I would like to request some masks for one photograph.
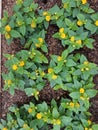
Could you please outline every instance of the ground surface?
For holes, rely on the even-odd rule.
[[[15,96],[11,96],[8,92],[2,92],[0,95],[0,106],[2,111],[0,112],[0,116],[5,117],[7,111],[9,106],[13,104],[18,104],[20,105],[30,101],[32,98],[33,97],[28,98],[25,94],[24,92],[20,91],[16,91]],[[50,26],[48,30],[48,32],[46,38],[47,44],[48,42],[49,55],[52,54],[60,54],[62,51],[62,46],[58,46],[58,42],[60,42],[56,39],[52,38],[52,34],[56,31],[56,27],[54,26]],[[62,96],[65,97],[69,94],[61,90],[57,91],[54,91],[47,83],[47,85],[44,90],[40,92],[40,101],[42,101],[44,100],[48,102],[53,98],[57,100],[58,101]],[[5,69],[4,64],[6,60],[3,56],[3,53],[9,53],[13,54],[18,51],[21,50],[22,47],[20,45],[18,41],[12,42],[14,43],[9,46],[7,45],[5,40],[3,36],[2,37],[2,72],[7,72],[6,67]],[[95,39],[94,48],[95,49],[91,50],[86,48],[78,51],[86,55],[90,62],[91,61],[97,64],[98,64],[98,35],[93,35],[95,36],[91,36]],[[92,105],[90,109],[91,113],[92,113],[92,117],[91,118],[94,122],[98,123],[98,94],[97,96],[90,100]],[[57,3],[59,5],[61,4],[61,0],[35,0],[39,5],[40,8],[46,9],[46,10],[50,8]],[[12,12],[12,8],[15,2],[15,0],[4,0],[2,1],[2,5],[3,9],[2,10],[6,9],[11,16]],[[97,11],[98,11],[98,0],[88,0],[88,3],[89,1],[91,7]],[[98,76],[97,74],[94,78],[95,88],[96,89],[98,89]],[[2,88],[3,86],[3,80],[2,82]]]

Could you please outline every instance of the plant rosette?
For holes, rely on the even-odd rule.
[[[37,36],[41,34],[40,33],[42,30],[47,33],[47,29],[49,26],[50,25],[55,24],[60,30],[60,28],[64,28],[64,31],[59,32],[58,37],[61,41],[61,42],[65,43],[67,38],[67,43],[69,43],[72,36],[76,37],[75,38],[75,42],[74,40],[70,41],[75,43],[73,44],[80,44],[75,48],[79,48],[85,44],[81,45],[82,43],[88,44],[85,46],[89,47],[89,42],[87,43],[86,39],[88,40],[91,34],[97,32],[98,28],[98,13],[94,13],[96,12],[94,10],[90,8],[88,3],[81,0],[77,1],[75,0],[71,1],[67,0],[62,0],[62,5],[63,6],[59,7],[56,5],[51,8],[47,11],[42,10],[38,8],[38,4],[34,3],[34,0],[32,3],[32,0],[28,0],[28,2],[25,0],[21,1],[23,2],[16,2],[15,6],[14,7],[14,12],[12,16],[9,16],[7,12],[5,10],[4,15],[4,16],[1,21],[2,25],[1,32],[2,33],[6,36],[5,37],[9,44],[10,44],[12,40],[16,38],[20,39],[21,44],[25,46],[26,47],[30,47],[30,45],[34,45],[34,43],[36,47],[40,48],[42,44],[38,39]],[[73,35],[71,34],[70,30],[74,32]],[[45,35],[41,38],[45,39]],[[92,43],[92,39],[90,42],[91,43]],[[81,34],[81,35],[78,34],[82,33]],[[81,42],[79,41],[80,39],[81,41]],[[85,36],[84,38],[82,37]]]
[[[39,130],[43,129],[48,130],[48,129],[55,130],[59,130],[62,128],[65,130],[69,129],[68,128],[72,129],[76,129],[80,128],[82,130],[87,129],[85,128],[95,130],[97,127],[98,129],[98,125],[96,125],[89,119],[90,117],[90,113],[88,112],[86,112],[85,107],[81,105],[76,101],[72,101],[68,99],[63,99],[59,102],[62,104],[58,106],[58,105],[55,100],[52,100],[50,105],[46,105],[48,104],[45,102],[40,103],[42,104],[37,104],[35,105],[34,103],[30,102],[30,104],[24,104],[26,105],[22,106],[19,108],[16,106],[14,106],[9,108],[9,112],[7,115],[7,121],[3,120],[1,120],[2,124],[0,124],[0,129],[3,130],[12,130],[13,128],[17,130]],[[77,124],[77,125],[74,124],[78,123]],[[50,128],[48,127],[51,126]],[[25,115],[24,113],[25,111]]]
[[[71,54],[69,56],[68,51],[69,50],[65,50],[65,52],[64,50],[60,56],[56,55],[51,55],[51,58],[50,63],[48,69],[47,78],[50,83],[50,86],[54,88],[54,89],[58,89],[62,88],[62,89],[70,91],[73,87],[74,88],[75,81],[78,82],[80,82],[80,86],[90,82],[90,83],[93,82],[93,77],[92,79],[93,75],[94,75],[98,73],[98,68],[96,64],[89,62],[85,56],[84,55],[76,54],[75,55]],[[78,87],[76,84],[77,87],[78,89]]]
[[[16,55],[4,54],[4,56],[8,59],[5,65],[8,69],[9,73],[7,74],[1,74],[3,75],[4,83],[5,81],[4,90],[10,89],[9,90],[11,94],[14,94],[14,90],[17,89],[24,90],[28,96],[39,94],[37,93],[45,86],[45,82],[47,82],[44,80],[45,76],[45,71],[46,67],[42,65],[43,63],[47,65],[48,61],[46,57],[40,52],[38,50],[32,49],[31,51],[23,50],[19,51],[21,52],[16,53]]]

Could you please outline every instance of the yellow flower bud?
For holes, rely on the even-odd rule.
[[[61,120],[59,119],[57,119],[56,122],[57,125],[60,125],[61,124]]]
[[[9,78],[9,80],[7,80],[7,84],[10,85],[12,84],[12,82]]]
[[[42,43],[43,43],[43,38],[38,38],[39,42]]]
[[[36,28],[36,22],[33,20],[32,19],[31,26],[32,28]]]
[[[45,11],[46,12],[43,12],[44,17],[45,16],[49,13]]]
[[[52,73],[53,71],[52,67],[51,69],[50,67],[48,70],[48,73]]]
[[[28,113],[32,113],[33,109],[32,111],[32,108],[29,108],[28,111]]]
[[[8,130],[5,126],[2,130]]]
[[[62,60],[62,56],[58,56],[57,60],[60,61]]]
[[[82,44],[82,41],[81,40],[77,40],[76,43],[80,45]]]
[[[87,61],[86,61],[82,64],[87,65],[90,63]]]
[[[89,130],[86,126],[84,130]]]
[[[5,36],[6,37],[4,38],[9,39],[11,38],[10,33],[9,35],[6,31]]]
[[[71,106],[69,107],[74,107],[76,105],[72,102],[71,101],[69,105]]]
[[[57,75],[53,74],[55,75],[52,75],[52,79],[54,80],[57,79]]]
[[[90,120],[87,121],[90,126],[92,122],[91,120]]]

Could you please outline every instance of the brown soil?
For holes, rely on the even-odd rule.
[[[15,96],[12,96],[7,92],[2,91],[1,95],[0,93],[0,102],[2,103],[0,107],[1,107],[2,111],[0,112],[0,116],[5,117],[6,114],[9,106],[13,105],[11,104],[16,104],[20,105],[30,101],[32,98],[33,97],[28,98],[24,92],[16,90]],[[56,31],[57,31],[57,27],[53,26],[51,26],[48,28],[48,32],[46,36],[46,40],[48,45],[49,53],[49,55],[54,54],[61,54],[63,47],[59,44],[60,42],[59,40],[52,38],[52,34]],[[40,93],[40,101],[46,101],[49,103],[53,98],[58,101],[59,101],[61,97],[68,97],[68,93],[67,92],[62,90],[56,91],[54,91],[47,83],[47,85]],[[2,72],[7,72],[6,67],[5,69],[4,64],[6,60],[3,56],[4,53],[9,53],[14,54],[18,51],[22,49],[22,47],[19,43],[18,41],[14,41],[10,46],[7,45],[5,40],[3,36],[2,37]],[[94,48],[93,50],[92,50],[85,48],[79,51],[80,52],[86,55],[90,62],[91,61],[97,64],[98,64],[98,35],[93,35],[95,36],[91,36],[95,39]],[[39,8],[42,8],[46,10],[50,8],[56,4],[61,5],[61,0],[34,0],[39,4]],[[90,109],[90,110],[92,114],[92,118],[91,118],[94,122],[98,123],[98,95],[92,99],[91,100],[92,105]],[[2,5],[3,9],[2,10],[6,9],[11,16],[12,12],[12,8],[15,2],[15,0],[4,0],[2,1]],[[98,0],[88,0],[89,4],[90,2],[91,7],[97,11],[98,11]],[[97,74],[94,78],[95,88],[96,89],[98,89],[98,76]],[[3,80],[2,82],[2,88],[3,86]]]

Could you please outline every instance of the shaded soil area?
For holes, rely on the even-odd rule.
[[[2,110],[0,113],[0,116],[5,117],[6,114],[9,106],[13,105],[11,104],[16,104],[20,105],[29,102],[32,98],[33,97],[28,98],[24,92],[20,91],[16,91],[15,95],[13,96],[11,96],[8,92],[4,92],[2,91],[1,95],[0,93],[0,98],[1,106],[0,106]],[[48,45],[49,53],[49,55],[54,54],[61,54],[63,47],[59,44],[60,42],[59,40],[55,39],[52,37],[53,33],[57,31],[57,27],[51,25],[48,29],[48,32],[46,36],[46,41]],[[53,98],[58,101],[59,101],[61,97],[68,97],[68,93],[65,91],[61,90],[55,91],[47,84],[47,85],[40,93],[40,101],[45,101],[50,102]],[[7,72],[6,67],[5,69],[4,64],[6,60],[3,56],[4,53],[16,54],[15,53],[23,48],[19,43],[19,41],[15,41],[9,46],[7,45],[5,40],[3,36],[2,37],[2,72]],[[94,45],[94,49],[92,50],[85,48],[79,50],[79,52],[84,54],[87,56],[88,60],[93,62],[97,64],[98,64],[98,35],[93,35],[95,36],[91,36],[95,39]],[[98,123],[98,95],[90,100],[92,105],[90,109],[90,110],[92,114],[92,120],[97,123]],[[56,4],[61,5],[61,0],[34,0],[39,4],[39,8],[42,8],[46,10],[50,8]],[[4,0],[2,1],[2,5],[3,9],[2,10],[6,9],[11,16],[12,12],[12,8],[15,2],[15,0]],[[89,1],[91,7],[97,11],[98,11],[98,0],[88,0],[88,3]],[[95,88],[96,89],[98,89],[98,76],[97,74],[94,78]],[[2,82],[2,89],[3,87],[3,80]]]

